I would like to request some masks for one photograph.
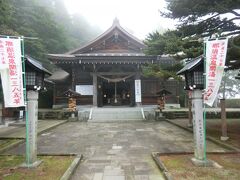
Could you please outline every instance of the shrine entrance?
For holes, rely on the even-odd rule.
[[[119,82],[103,82],[102,85],[102,92],[103,106],[109,105],[112,106],[117,106],[126,105],[130,106],[132,93],[131,94],[131,89],[130,82],[124,81],[126,82],[123,81]]]
[[[96,72],[97,80],[97,88],[98,86],[97,93],[97,101],[98,107],[107,106],[134,106],[135,104],[134,82],[136,72],[98,72],[97,74]]]

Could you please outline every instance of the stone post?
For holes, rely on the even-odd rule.
[[[27,91],[27,113],[28,121],[26,121],[27,133],[28,142],[27,140],[26,143],[26,163],[22,166],[29,167],[35,167],[37,166],[42,162],[37,160],[37,132],[38,114],[38,91],[37,91],[29,90],[31,91]]]
[[[192,162],[196,165],[200,165],[198,166],[205,165],[206,158],[205,155],[205,136],[204,132],[203,115],[203,105],[202,90],[194,90],[192,94],[192,108],[193,122],[194,140],[194,156],[195,156],[192,160]]]

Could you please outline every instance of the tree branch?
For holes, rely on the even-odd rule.
[[[220,13],[218,13],[204,20],[198,22],[200,23],[198,24],[203,23],[216,17],[220,15]]]
[[[228,33],[223,35],[223,37],[233,35],[240,34],[240,30],[237,31]]]
[[[230,13],[234,14],[236,16],[240,16],[240,14],[235,11],[236,10],[231,10]]]
[[[208,30],[211,31],[217,30],[217,29],[222,27],[226,24],[231,22],[235,20],[239,20],[240,18],[240,17],[234,17],[234,18],[226,20],[227,21],[222,21],[219,25],[211,29]]]

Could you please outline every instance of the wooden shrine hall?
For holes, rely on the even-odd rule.
[[[55,81],[54,94],[54,105],[60,105],[67,104],[66,97],[61,96],[66,90],[71,89],[82,95],[77,98],[77,105],[91,105],[100,107],[105,106],[135,106],[139,104],[157,104],[157,92],[163,89],[167,89],[171,94],[167,98],[167,103],[174,104],[179,104],[179,85],[175,80],[170,80],[166,83],[156,78],[147,78],[142,76],[141,69],[142,66],[150,63],[173,64],[174,60],[168,57],[154,56],[145,55],[143,51],[146,47],[143,43],[120,26],[118,19],[115,19],[111,27],[105,32],[94,40],[79,48],[64,54],[49,54],[48,57],[51,62],[60,68],[62,73],[69,74],[65,78],[53,79],[51,80]]]

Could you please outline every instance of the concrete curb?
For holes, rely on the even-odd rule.
[[[174,153],[176,152],[165,153],[153,152],[152,155],[152,157],[155,162],[159,168],[162,172],[163,174],[165,179],[168,180],[174,180],[174,179],[171,174],[166,167],[159,157],[159,156],[163,155],[162,156],[181,155],[190,155],[190,154],[194,155],[194,152],[180,152]],[[218,155],[231,154],[239,154],[239,152],[209,152],[208,154]]]
[[[69,167],[65,172],[61,178],[59,179],[62,180],[69,180],[79,164],[83,156],[82,155],[78,155],[73,161]]]
[[[78,156],[76,157],[75,158],[71,164],[65,172],[60,179],[61,180],[69,180],[73,174],[79,164],[83,157],[83,155],[82,154],[78,155],[74,154],[38,154],[38,156]],[[1,155],[0,153],[0,156],[12,156],[11,154],[7,154]],[[19,156],[19,155],[13,155],[15,156]],[[20,157],[21,156],[23,155],[20,155]]]
[[[68,122],[67,120],[62,120],[64,121],[60,123],[50,127],[39,132],[38,131],[38,135],[40,135],[45,132],[53,129],[57,127],[58,126],[59,126]]]
[[[25,142],[25,139],[22,139],[17,142],[10,144],[7,146],[0,149],[0,154],[3,153],[8,150],[15,147],[24,142]]]
[[[0,153],[3,153],[10,149],[15,147],[22,143],[24,143],[26,140],[26,138],[14,138],[8,137],[10,138],[6,137],[2,137],[4,138],[0,138],[1,139],[18,139],[21,141],[11,144],[8,146],[4,148],[0,149]],[[62,122],[53,126],[50,127],[39,132],[38,132],[37,136],[38,135],[44,134],[43,133],[55,128],[56,128],[56,127],[68,122],[69,121],[65,121],[63,122]]]
[[[208,136],[206,136],[206,139],[220,146],[229,150],[234,150],[232,151],[240,152],[240,149],[228,144],[222,142],[212,137]],[[168,120],[169,119],[165,119],[165,121],[180,128],[192,133],[193,133],[193,130],[182,126],[177,124],[173,122]]]
[[[162,161],[161,162],[160,158],[158,158],[159,153],[153,152],[152,155],[152,157],[155,162],[159,168],[162,172],[164,176],[165,179],[168,180],[173,180],[172,176],[171,175],[168,171],[166,167]]]

